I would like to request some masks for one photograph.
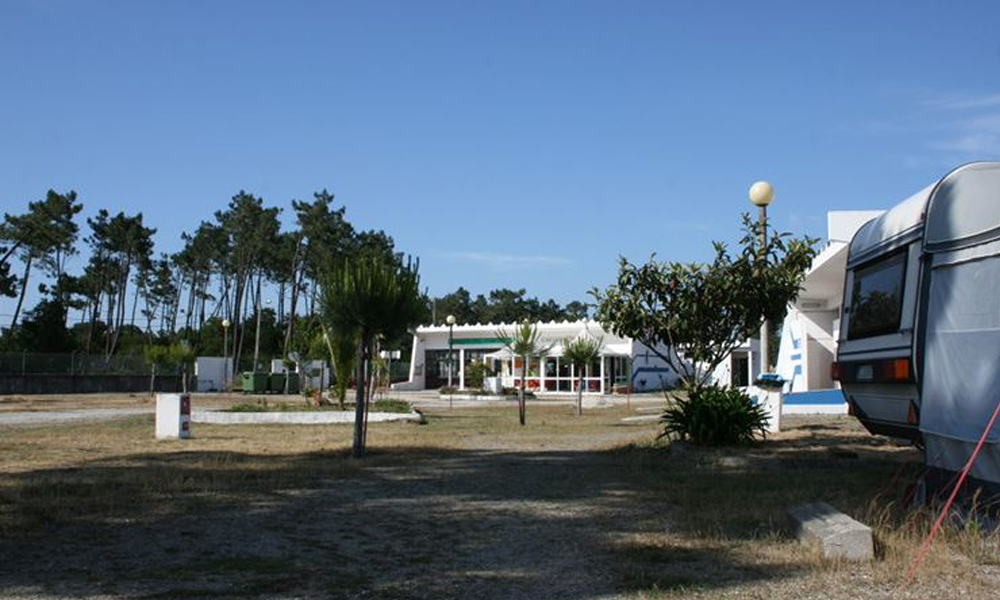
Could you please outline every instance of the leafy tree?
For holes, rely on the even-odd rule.
[[[72,190],[62,195],[50,189],[44,200],[30,202],[28,212],[22,215],[5,214],[3,227],[0,231],[0,238],[12,242],[13,248],[7,252],[17,251],[24,265],[24,270],[20,280],[20,293],[10,327],[15,327],[21,311],[33,264],[37,261],[56,282],[58,299],[62,304],[64,299],[58,286],[63,276],[66,258],[75,252],[75,243],[79,229],[73,218],[84,208],[76,200],[77,194]],[[6,277],[5,270],[0,272],[0,276]]]
[[[108,333],[105,342],[105,352],[108,357],[115,353],[124,327],[127,311],[128,286],[133,270],[150,269],[153,249],[152,236],[156,230],[144,226],[142,213],[127,217],[122,211],[113,217],[102,208],[95,217],[87,220],[92,232],[87,240],[93,250],[86,274],[91,300],[91,323],[95,322],[102,305],[102,297],[106,296],[105,310]]]
[[[595,339],[588,336],[582,336],[571,340],[567,339],[563,343],[563,361],[570,363],[575,367],[578,376],[577,411],[578,415],[582,415],[582,398],[584,383],[584,376],[585,368],[599,359],[602,346],[602,339]]]
[[[10,273],[10,259],[18,247],[16,243],[10,247],[0,246],[0,296],[16,297],[16,277]]]
[[[764,318],[776,318],[782,314],[787,304],[796,298],[806,271],[815,253],[813,239],[793,239],[786,233],[770,235],[765,249],[758,248],[759,225],[743,214],[744,237],[740,240],[741,250],[734,257],[723,243],[714,242],[715,258],[710,264],[691,264],[650,261],[643,265],[635,265],[621,258],[617,283],[602,292],[596,289],[591,292],[597,300],[597,319],[614,334],[639,340],[677,371],[688,388],[697,388],[706,384],[714,368],[757,329]]]
[[[351,255],[355,245],[353,240],[354,230],[345,217],[346,207],[330,209],[335,196],[324,189],[320,192],[315,193],[313,202],[293,200],[292,205],[296,215],[298,230],[295,235],[296,239],[295,249],[292,254],[291,277],[290,317],[286,329],[284,347],[287,355],[293,332],[299,297],[309,289],[315,290],[324,270],[329,264],[341,262]],[[310,286],[306,282],[307,278],[314,284]]]
[[[471,294],[463,287],[459,287],[456,291],[441,297],[434,300],[434,305],[433,309],[436,315],[441,315],[441,321],[449,315],[454,315],[457,323],[462,324],[478,322],[478,315],[472,304]]]
[[[563,311],[566,320],[573,321],[584,320],[588,318],[589,310],[587,304],[579,301],[570,301],[565,307]]]
[[[24,321],[16,332],[16,341],[19,348],[26,351],[44,353],[67,353],[73,350],[74,345],[72,336],[66,327],[66,310],[63,304],[57,299],[44,299],[28,312]]]
[[[247,336],[247,320],[251,306],[258,312],[260,307],[262,279],[264,275],[264,257],[276,242],[280,226],[278,220],[279,208],[264,208],[262,199],[242,191],[233,196],[226,210],[216,212],[216,219],[227,238],[229,254],[224,264],[231,281],[224,293],[232,292],[228,318],[234,325],[231,333],[234,352],[234,370],[239,363]]]
[[[368,366],[375,352],[375,342],[381,336],[404,331],[415,324],[423,310],[419,287],[418,265],[408,262],[403,265],[376,255],[366,255],[347,261],[331,264],[323,279],[320,302],[323,321],[328,330],[356,331],[358,338],[356,374],[356,399],[353,456],[360,457],[365,453],[366,435],[365,423],[367,411],[365,391],[365,374],[369,371]]]
[[[530,358],[543,356],[552,348],[551,344],[547,346],[541,343],[541,336],[536,325],[532,325],[529,321],[525,321],[511,332],[507,332],[502,328],[497,331],[497,336],[505,348],[512,354],[521,360],[522,367],[521,371],[518,402],[519,416],[519,422],[523,426],[526,420],[526,409],[525,392],[528,369],[528,362]]]
[[[579,301],[570,302],[564,308],[552,299],[542,302],[537,298],[528,298],[524,289],[512,290],[503,288],[493,290],[486,296],[480,294],[473,299],[469,291],[460,286],[456,291],[430,300],[433,324],[442,324],[447,315],[454,315],[458,323],[517,323],[525,319],[532,321],[556,321],[569,320],[574,321],[587,318],[587,306]]]

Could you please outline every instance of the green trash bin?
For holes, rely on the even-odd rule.
[[[268,377],[266,373],[250,372],[243,372],[241,375],[241,385],[243,393],[266,393],[268,384]]]
[[[285,385],[285,374],[281,373],[271,373],[267,378],[267,391],[274,393],[283,393]]]
[[[300,390],[299,373],[288,373],[288,392],[291,394],[298,394]]]

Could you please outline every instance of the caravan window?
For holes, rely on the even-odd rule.
[[[851,299],[851,307],[848,336],[851,339],[863,338],[897,331],[900,323],[906,257],[906,253],[898,253],[855,271]]]

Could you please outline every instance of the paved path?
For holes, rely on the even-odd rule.
[[[44,425],[80,421],[106,420],[142,414],[151,414],[155,411],[153,407],[136,408],[81,409],[50,411],[22,411],[0,412],[0,426],[7,425]]]

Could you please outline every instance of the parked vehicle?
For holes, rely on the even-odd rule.
[[[1000,162],[982,162],[963,165],[860,228],[851,242],[847,264],[839,343],[832,376],[840,382],[852,412],[870,432],[909,439],[923,445],[929,471],[945,479],[964,465],[1000,399]],[[971,475],[1000,492],[1000,433],[995,427]]]

